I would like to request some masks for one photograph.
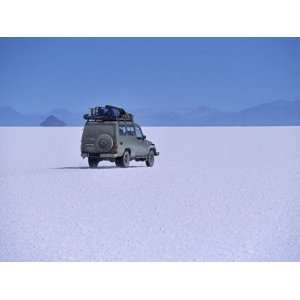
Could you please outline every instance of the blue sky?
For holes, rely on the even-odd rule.
[[[147,108],[155,106],[159,109],[165,109],[171,105],[176,109],[188,107],[207,106],[228,111],[233,111],[266,102],[277,100],[293,100],[300,99],[300,38],[0,38],[0,105],[9,105],[21,112],[42,112],[61,107],[78,112],[84,111],[89,107],[99,104],[115,104],[130,109]]]

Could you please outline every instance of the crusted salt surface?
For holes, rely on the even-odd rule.
[[[0,155],[1,159],[0,178],[0,261],[33,261],[64,260],[147,261],[257,261],[300,260],[300,127],[266,127],[262,128],[144,128],[145,134],[156,143],[161,154],[153,168],[146,168],[143,163],[132,162],[130,169],[119,169],[108,163],[100,163],[99,169],[87,169],[87,161],[80,158],[80,146],[81,128],[0,128]]]

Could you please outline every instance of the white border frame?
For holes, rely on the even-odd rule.
[[[0,298],[5,300],[16,299],[102,299],[186,299],[264,299],[300,299],[299,281],[300,273],[299,263],[0,263]],[[183,1],[173,0],[154,0],[150,1],[134,0],[102,0],[70,1],[54,0],[50,1],[30,0],[0,0],[0,36],[160,36],[300,36],[299,16],[300,6],[299,1],[293,0],[278,1],[258,0],[213,0],[205,1],[187,0]]]
[[[5,300],[16,299],[44,300],[63,299],[128,299],[132,300],[174,299],[242,299],[246,300],[261,299],[299,299],[300,295],[299,283],[300,273],[300,264],[284,263],[0,263],[0,298]]]
[[[296,0],[287,0],[283,1],[275,0],[186,0],[154,0],[150,1],[140,0],[87,0],[83,1],[75,0],[25,0],[0,0],[0,36],[300,36],[299,20],[300,2]]]

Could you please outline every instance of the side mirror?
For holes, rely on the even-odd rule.
[[[142,137],[137,137],[137,139],[141,140],[145,140],[146,138],[147,137],[143,135]]]

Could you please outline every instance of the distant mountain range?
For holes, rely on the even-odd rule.
[[[177,110],[161,111],[154,108],[132,111],[137,122],[144,126],[300,126],[300,100],[290,101],[285,101],[281,100],[267,103],[255,106],[236,112],[225,112],[207,107],[200,107],[188,109]],[[55,109],[50,112],[43,114],[22,114],[10,107],[5,107],[0,107],[0,126],[39,126],[47,117],[52,116],[61,121],[69,126],[83,126],[84,122],[82,115],[86,112],[78,113],[71,112],[66,109]]]
[[[40,126],[51,127],[51,126],[56,127],[66,126],[66,123],[65,123],[56,117],[52,115],[50,115],[50,116],[46,118],[47,119],[40,123]]]
[[[7,106],[2,106],[4,107],[0,107],[0,126],[38,126],[48,118],[51,116],[61,121],[69,126],[81,126],[85,123],[82,117],[83,114],[73,113],[65,109],[55,109],[47,113],[41,114],[24,114],[17,111],[11,107]],[[51,117],[50,122],[54,121]]]

